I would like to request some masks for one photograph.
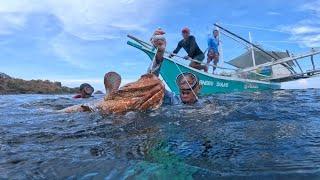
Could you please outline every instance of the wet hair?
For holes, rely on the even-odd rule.
[[[80,90],[82,90],[86,87],[91,87],[91,85],[87,83],[84,83],[80,85]]]
[[[80,91],[82,91],[87,87],[89,87],[92,91],[91,95],[94,91],[94,89],[90,84],[86,83],[84,83],[80,85]]]

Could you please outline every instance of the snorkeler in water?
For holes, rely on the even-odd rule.
[[[92,97],[93,91],[94,93],[94,89],[90,84],[86,83],[83,83],[85,84],[81,84],[80,87],[80,93],[74,96],[73,98],[77,99],[80,98],[88,98]]]
[[[199,92],[201,88],[199,81],[197,77],[191,73],[183,73],[178,76],[178,77],[176,81],[177,85],[178,85],[180,94],[179,95],[175,95],[175,94],[166,90],[166,91],[164,99],[164,105],[172,105],[183,104],[192,105],[198,102],[198,98]]]

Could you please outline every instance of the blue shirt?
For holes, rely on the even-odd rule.
[[[218,48],[219,44],[219,39],[215,37],[209,37],[208,40],[208,49],[213,49],[215,53],[218,53],[219,52]]]

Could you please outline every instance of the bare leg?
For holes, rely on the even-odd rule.
[[[208,63],[207,61],[208,65],[212,60],[213,62],[216,56],[215,55],[215,53],[213,49],[209,49],[207,56],[208,58]],[[213,74],[214,72],[216,68],[217,67],[213,67]]]
[[[208,72],[209,65],[212,60],[212,59],[208,54],[207,61],[207,65],[208,63],[207,68],[208,69],[204,72]]]
[[[209,57],[207,57],[207,71],[204,72],[208,72],[208,68],[211,61]]]
[[[213,60],[214,60],[214,65],[217,66],[217,65],[219,61],[219,54],[215,54],[215,56]],[[213,73],[214,75],[214,71],[217,69],[215,68],[217,67],[213,67]]]

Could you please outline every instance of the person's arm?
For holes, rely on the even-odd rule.
[[[175,54],[177,54],[180,50],[182,48],[181,41],[180,41],[177,46],[176,49],[172,52]]]
[[[98,111],[98,110],[103,104],[103,100],[97,100],[99,101],[94,101],[83,104],[76,105],[68,107],[58,111],[58,112],[63,113],[67,113],[84,112],[94,112]]]

